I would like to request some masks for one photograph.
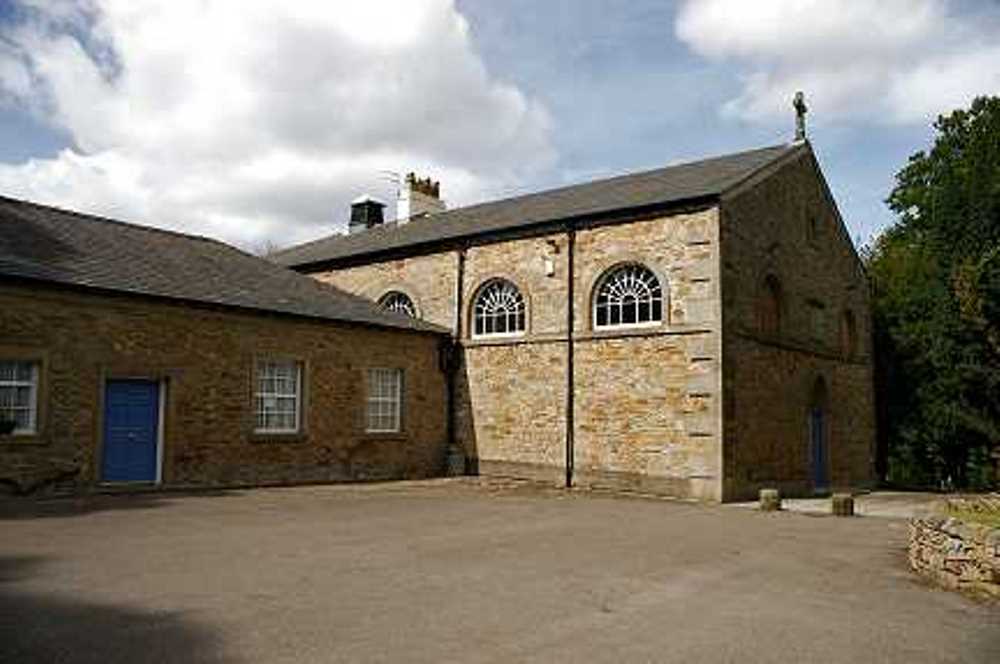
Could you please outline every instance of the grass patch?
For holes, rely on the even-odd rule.
[[[968,523],[974,523],[1000,529],[1000,494],[989,494],[987,495],[950,498],[945,501],[943,510],[944,514]]]

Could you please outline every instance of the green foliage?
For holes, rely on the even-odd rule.
[[[1000,528],[1000,494],[990,494],[988,495],[976,495],[949,499],[943,502],[940,510],[944,515],[956,518],[967,523],[975,523],[985,525],[994,528]]]
[[[977,98],[969,110],[958,110],[935,121],[936,139],[930,152],[917,152],[896,176],[896,184],[887,201],[899,220],[865,251],[866,264],[873,283],[873,306],[880,413],[890,455],[889,479],[908,484],[942,484],[981,488],[996,482],[993,453],[1000,450],[1000,97]]]

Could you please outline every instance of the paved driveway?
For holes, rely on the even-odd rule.
[[[56,502],[30,509],[0,505],[0,662],[514,662],[1000,662],[1000,610],[921,585],[904,569],[905,522],[878,518],[840,519],[525,489],[492,490],[463,481],[362,487],[318,487],[179,496],[106,497],[82,503]]]

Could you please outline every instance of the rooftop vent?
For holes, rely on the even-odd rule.
[[[400,190],[397,202],[397,219],[400,224],[405,223],[410,220],[446,210],[445,204],[440,198],[440,183],[427,178],[419,178],[411,171],[406,177]]]
[[[385,204],[375,199],[368,195],[363,195],[351,202],[351,215],[348,230],[351,233],[371,228],[384,222],[384,212]]]

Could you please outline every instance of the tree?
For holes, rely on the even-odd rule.
[[[958,486],[982,486],[996,482],[996,457],[1000,449],[1000,97],[978,97],[968,110],[958,110],[935,121],[936,138],[930,152],[916,152],[896,177],[896,184],[886,202],[899,218],[866,252],[866,263],[873,282],[873,310],[882,432],[888,441],[891,479],[908,483],[953,483]]]

